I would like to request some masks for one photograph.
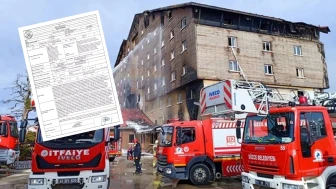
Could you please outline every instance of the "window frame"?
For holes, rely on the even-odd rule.
[[[265,64],[264,67],[264,74],[269,75],[274,75],[273,65],[267,64]],[[271,69],[271,73],[268,73],[268,67],[272,68]],[[266,70],[266,66],[267,68],[267,73]]]
[[[263,51],[268,52],[272,52],[272,43],[269,41],[263,41],[262,43],[263,47]],[[269,50],[267,50],[267,44],[269,44]]]
[[[181,21],[181,30],[183,30],[187,25],[186,17],[184,17]]]
[[[229,71],[234,72],[240,72],[241,71],[239,66],[238,61],[234,60],[229,60]],[[234,70],[231,69],[231,64],[235,64],[234,63],[237,65],[233,67],[237,67],[237,70],[232,69]]]
[[[237,42],[237,37],[232,36],[228,36],[228,46],[231,47],[238,47]],[[232,46],[232,39],[234,39],[234,46]],[[231,46],[230,44],[231,42]]]
[[[305,68],[296,68],[296,72],[297,78],[305,78],[304,69]],[[300,75],[301,72],[301,77]]]
[[[298,56],[302,56],[302,47],[299,45],[295,45],[293,46],[294,50],[294,55]],[[299,54],[296,53],[300,52],[299,53]],[[299,48],[299,52],[298,50]]]
[[[181,127],[182,132],[181,130],[182,134],[184,132],[182,131],[189,129],[193,130],[194,136],[193,141],[190,141],[185,143],[181,143],[181,145],[184,144],[186,144],[194,142],[198,139],[197,138],[196,128],[191,126],[190,127],[188,126],[185,126]],[[176,131],[177,133],[177,130]],[[177,134],[176,135],[177,137]],[[177,143],[177,140],[176,141]]]

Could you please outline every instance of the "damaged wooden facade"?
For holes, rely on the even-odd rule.
[[[259,81],[271,88],[276,88],[280,91],[287,92],[291,91],[300,94],[306,90],[321,90],[329,88],[329,84],[325,59],[324,46],[320,39],[320,33],[326,33],[330,32],[328,27],[315,26],[301,22],[293,23],[282,19],[211,6],[197,3],[186,3],[156,9],[137,14],[135,16],[127,39],[122,42],[115,65],[114,74],[121,107],[126,108],[139,108],[157,125],[163,124],[167,119],[178,118],[185,120],[191,120],[200,119],[198,106],[193,103],[199,101],[199,92],[202,87],[226,79],[232,79],[243,80],[238,71],[237,63],[232,53],[231,45],[236,52],[238,61],[249,81]]]

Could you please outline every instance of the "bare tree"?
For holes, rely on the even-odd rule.
[[[0,101],[4,104],[9,104],[11,105],[9,109],[12,115],[13,114],[17,118],[21,117],[21,119],[26,119],[28,115],[28,114],[31,110],[31,89],[27,72],[23,75],[18,73],[16,78],[12,83],[10,87],[4,88],[7,90],[11,90],[11,93],[9,98],[5,100]]]

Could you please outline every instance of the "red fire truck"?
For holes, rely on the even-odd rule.
[[[261,84],[249,82],[239,82],[232,80],[226,80],[230,87],[226,88],[227,92],[231,98],[228,98],[226,112],[244,113],[248,113],[245,122],[242,139],[241,134],[240,121],[237,121],[236,137],[242,140],[241,150],[242,162],[244,166],[242,174],[242,184],[244,189],[265,188],[288,189],[330,189],[336,187],[336,168],[335,164],[336,152],[336,143],[334,135],[335,127],[332,126],[336,123],[334,118],[336,103],[336,93],[328,93],[306,92],[304,96],[289,98],[284,98],[282,94],[266,88]]]
[[[20,154],[19,145],[19,134],[18,129],[17,122],[13,116],[9,115],[0,115],[0,164],[4,164],[7,165],[12,164],[17,160],[18,160]]]
[[[221,114],[224,102],[224,83],[221,82],[216,84],[203,88],[201,92],[201,112],[205,119],[196,121],[186,121],[170,120],[167,124],[155,128],[156,131],[160,131],[159,137],[159,143],[157,153],[157,171],[164,176],[176,180],[189,180],[195,185],[205,185],[214,180],[222,177],[233,176],[240,176],[242,169],[240,158],[240,144],[237,140],[235,130],[236,124],[236,120],[232,120],[225,115]],[[240,118],[244,118],[243,114]]]
[[[122,153],[121,150],[121,140],[115,141],[114,140],[114,132],[110,131],[110,140],[111,142],[109,150],[109,160],[110,162],[114,161],[115,157],[120,157]],[[120,139],[120,136],[119,137]]]
[[[110,181],[109,150],[109,142],[114,142],[119,140],[119,126],[114,126],[114,131],[115,137],[113,141],[110,141],[109,128],[101,129],[96,130],[48,141],[43,141],[40,128],[38,130],[33,152],[31,170],[28,181],[28,189],[64,188],[97,188],[108,189]],[[29,119],[25,119],[20,126],[20,141],[24,141],[27,125]],[[38,120],[36,117],[35,122],[38,127]]]

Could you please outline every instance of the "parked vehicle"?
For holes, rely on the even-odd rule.
[[[236,176],[240,176],[242,169],[240,158],[240,150],[241,146],[237,140],[235,130],[237,121],[227,116],[226,112],[221,112],[221,109],[225,103],[224,98],[225,93],[224,88],[225,83],[220,82],[203,88],[201,92],[201,111],[203,116],[203,120],[191,121],[180,121],[176,119],[167,120],[167,124],[155,128],[155,130],[160,132],[158,149],[157,154],[157,172],[166,177],[178,180],[189,180],[195,185],[207,185],[209,182],[222,177]],[[244,118],[243,114],[240,118]]]
[[[111,162],[115,160],[115,157],[120,157],[122,153],[121,150],[121,140],[115,141],[114,138],[114,133],[113,131],[111,132],[110,130],[110,140],[111,142],[109,148],[110,146],[109,151],[109,161]],[[120,138],[120,136],[117,137]]]
[[[43,141],[40,128],[38,129],[32,158],[31,173],[29,174],[28,185],[28,189],[64,188],[68,187],[77,188],[97,188],[108,189],[110,181],[109,150],[109,143],[119,141],[119,126],[114,126],[115,137],[110,141],[109,128],[100,129],[47,141]],[[25,119],[21,124],[20,137],[20,141],[23,141],[25,137],[27,124],[29,119]],[[38,127],[38,119],[36,118],[36,123]]]
[[[9,115],[0,115],[0,164],[7,165],[13,164],[13,163],[19,159],[20,153],[19,133],[17,125],[17,122],[13,116]]]

